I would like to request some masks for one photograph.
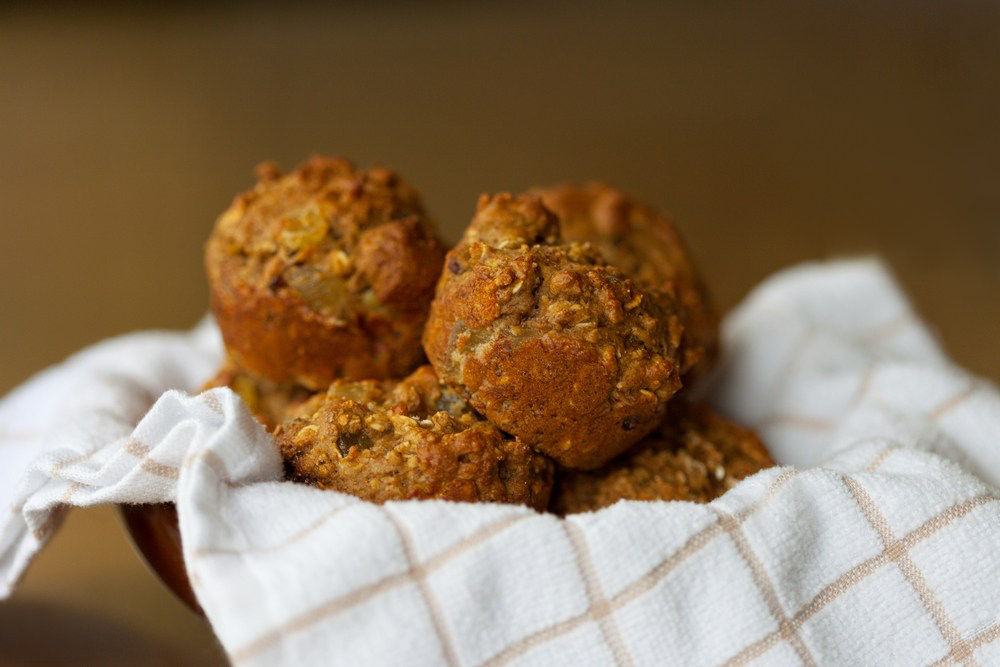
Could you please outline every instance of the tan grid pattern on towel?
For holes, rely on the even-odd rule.
[[[908,550],[979,506],[999,499],[993,495],[981,495],[951,506],[899,539],[891,532],[885,517],[861,484],[847,475],[841,480],[884,546],[882,552],[841,574],[800,609],[788,614],[780,603],[759,556],[742,533],[742,523],[774,498],[791,478],[801,473],[789,469],[781,472],[757,502],[735,515],[715,509],[716,521],[695,533],[679,548],[620,593],[606,599],[590,556],[585,536],[572,521],[563,524],[577,559],[581,585],[587,592],[590,605],[584,613],[535,632],[515,642],[484,663],[491,666],[502,665],[586,623],[595,622],[617,665],[634,665],[627,643],[616,625],[614,613],[637,599],[689,557],[693,557],[713,540],[727,535],[734,543],[766,605],[780,628],[743,647],[726,664],[742,665],[753,661],[782,641],[787,641],[804,664],[817,664],[798,631],[808,619],[880,568],[894,564],[913,588],[950,649],[939,661],[975,665],[974,650],[1000,638],[1000,622],[963,639],[927,582],[925,575],[908,556]],[[383,510],[398,532],[410,565],[407,570],[328,601],[259,636],[231,654],[234,663],[245,662],[276,643],[287,640],[297,632],[412,580],[419,585],[448,664],[460,664],[446,619],[446,613],[427,581],[427,576],[469,550],[498,535],[528,515],[505,518],[481,530],[422,563],[417,561],[409,528],[390,511]],[[107,448],[100,448],[53,465],[49,474],[67,483],[59,503],[66,505],[84,487],[69,470],[87,462]],[[138,468],[150,474],[176,480],[180,469],[151,459],[151,448],[132,437],[121,450],[138,459]],[[280,543],[240,552],[275,550],[290,546],[347,507],[338,508]],[[945,401],[931,412],[935,417],[949,411],[974,394],[974,384]],[[223,464],[216,456],[199,456],[225,484],[235,486]],[[58,524],[64,512],[56,511],[36,531],[36,539],[43,540]],[[869,472],[877,470],[895,448],[886,446],[863,468]],[[214,396],[205,393],[200,398],[214,411],[222,411]],[[225,550],[201,550],[195,557],[215,555]],[[869,382],[863,379],[858,392]]]
[[[994,495],[980,495],[947,507],[902,537],[894,536],[877,505],[855,479],[843,475],[843,483],[884,546],[881,552],[840,574],[802,607],[788,614],[781,605],[759,556],[742,534],[742,523],[779,495],[783,486],[800,472],[788,469],[781,472],[762,496],[748,508],[733,515],[715,509],[716,521],[692,535],[684,544],[618,594],[607,600],[600,589],[599,578],[590,561],[584,535],[570,522],[563,523],[578,559],[580,584],[588,592],[589,608],[582,614],[547,627],[513,643],[484,663],[492,667],[507,664],[542,644],[568,633],[585,623],[596,622],[617,665],[633,664],[627,643],[615,625],[614,613],[640,597],[687,559],[695,556],[714,540],[728,536],[734,542],[765,604],[778,621],[779,629],[746,645],[725,662],[729,665],[747,665],[782,641],[787,641],[804,664],[817,664],[798,631],[807,620],[881,568],[896,565],[914,589],[951,649],[940,661],[976,665],[972,652],[1000,637],[1000,623],[966,638],[961,637],[920,570],[908,556],[908,550],[980,506],[1000,500]],[[450,665],[459,663],[444,611],[427,581],[427,575],[500,533],[530,514],[506,518],[490,525],[422,563],[415,559],[411,538],[404,523],[385,510],[400,535],[410,567],[405,571],[333,599],[265,633],[230,654],[235,664],[246,662],[278,642],[289,640],[293,634],[405,583],[416,581],[428,605],[443,652]],[[888,447],[881,450],[863,469],[870,472],[878,469],[894,448]]]

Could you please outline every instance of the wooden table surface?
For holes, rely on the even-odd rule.
[[[722,309],[730,308],[762,277],[793,263],[859,253],[884,256],[956,361],[994,380],[1000,379],[1000,89],[1000,6],[996,3],[731,3],[637,4],[612,10],[596,3],[350,4],[337,7],[190,6],[180,10],[80,9],[60,5],[0,9],[0,354],[0,393],[82,346],[130,329],[190,327],[208,307],[199,254],[213,219],[250,180],[254,163],[272,158],[289,167],[313,151],[395,166],[420,189],[447,237],[456,239],[479,193],[595,176],[611,181],[675,214]],[[162,590],[131,551],[113,509],[74,510],[11,599],[0,604],[0,662],[195,663],[224,660],[207,626]]]

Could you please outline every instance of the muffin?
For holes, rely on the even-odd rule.
[[[553,478],[553,464],[517,439],[507,435],[477,415],[459,395],[439,382],[431,367],[423,366],[402,381],[336,381],[325,394],[317,395],[293,411],[293,415],[277,429],[276,436],[291,479],[347,493],[378,503],[390,500],[438,498],[457,501],[525,504],[541,511],[547,506]]]
[[[674,500],[707,502],[723,494],[740,480],[774,464],[757,434],[716,414],[705,406],[678,399],[670,403],[667,417],[656,431],[641,442],[631,451],[598,470],[588,472],[565,470],[559,473],[550,508],[561,515],[595,510],[612,504],[621,499],[642,500]]]
[[[290,409],[301,404],[316,393],[293,383],[278,383],[258,378],[240,368],[232,360],[227,360],[212,379],[202,387],[202,391],[219,387],[229,387],[239,396],[250,411],[270,432],[283,420]]]
[[[403,376],[422,362],[420,336],[444,253],[416,192],[395,173],[385,168],[360,169],[340,158],[313,157],[287,175],[269,163],[259,166],[257,186],[238,196],[218,220],[206,246],[205,263],[211,290],[212,307],[229,353],[235,363],[255,376],[277,383],[294,383],[319,391],[338,378],[382,378]]]
[[[686,385],[706,373],[718,355],[718,319],[701,278],[684,244],[671,220],[613,187],[597,182],[583,184],[567,184],[535,190],[546,206],[560,217],[562,237],[568,241],[591,242],[610,263],[651,291],[668,293],[676,300],[678,314],[685,329],[681,343],[682,376]]]
[[[424,349],[437,374],[492,423],[567,467],[594,469],[630,447],[658,424],[668,401],[680,387],[680,344],[683,328],[669,295],[651,295],[644,287],[607,261],[590,244],[565,241],[560,234],[558,219],[535,196],[481,196],[475,215],[460,244],[448,253],[424,334]]]

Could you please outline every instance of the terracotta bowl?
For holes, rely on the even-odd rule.
[[[178,598],[199,615],[203,615],[187,576],[183,558],[176,509],[172,503],[154,504],[118,505],[128,533],[135,547],[150,568],[157,576]]]

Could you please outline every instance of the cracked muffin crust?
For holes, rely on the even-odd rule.
[[[479,417],[457,393],[440,383],[431,366],[424,366],[399,382],[386,381],[334,382],[326,393],[317,395],[293,411],[292,417],[277,429],[276,436],[290,476],[296,480],[348,493],[373,502],[417,498],[433,498],[473,502],[479,501],[524,504],[544,512],[552,486],[553,463]]]
[[[568,470],[560,471],[552,499],[551,510],[561,515],[595,510],[613,504],[621,499],[644,500],[674,500],[707,502],[723,494],[740,480],[774,464],[763,444],[755,433],[720,416],[705,406],[678,399],[670,403],[667,417],[657,430],[628,453],[598,470],[586,472]]]
[[[545,205],[559,216],[563,238],[572,241],[589,242],[596,246],[610,263],[650,289],[668,293],[676,299],[679,315],[684,326],[684,334],[681,342],[682,374],[686,384],[705,374],[714,362],[718,352],[718,320],[703,282],[680,236],[671,220],[613,187],[599,182],[591,182],[583,184],[565,184],[534,190]]]
[[[228,359],[212,379],[205,383],[201,391],[219,387],[227,387],[233,390],[243,401],[253,415],[271,432],[282,421],[289,410],[303,403],[316,392],[292,383],[277,383],[255,377]]]
[[[680,387],[678,349],[683,329],[669,297],[654,298],[623,272],[607,263],[591,245],[562,241],[557,218],[535,196],[481,196],[474,217],[460,244],[447,255],[424,334],[424,349],[442,381],[451,385],[490,421],[566,467],[596,468],[637,441],[658,424],[667,402]]]
[[[206,247],[205,263],[211,289],[212,307],[231,358],[255,375],[277,383],[292,382],[314,389],[323,389],[336,378],[401,377],[421,363],[420,336],[444,254],[416,192],[395,173],[383,167],[363,170],[340,158],[313,157],[285,176],[271,163],[258,166],[256,186],[240,195],[218,219]]]

